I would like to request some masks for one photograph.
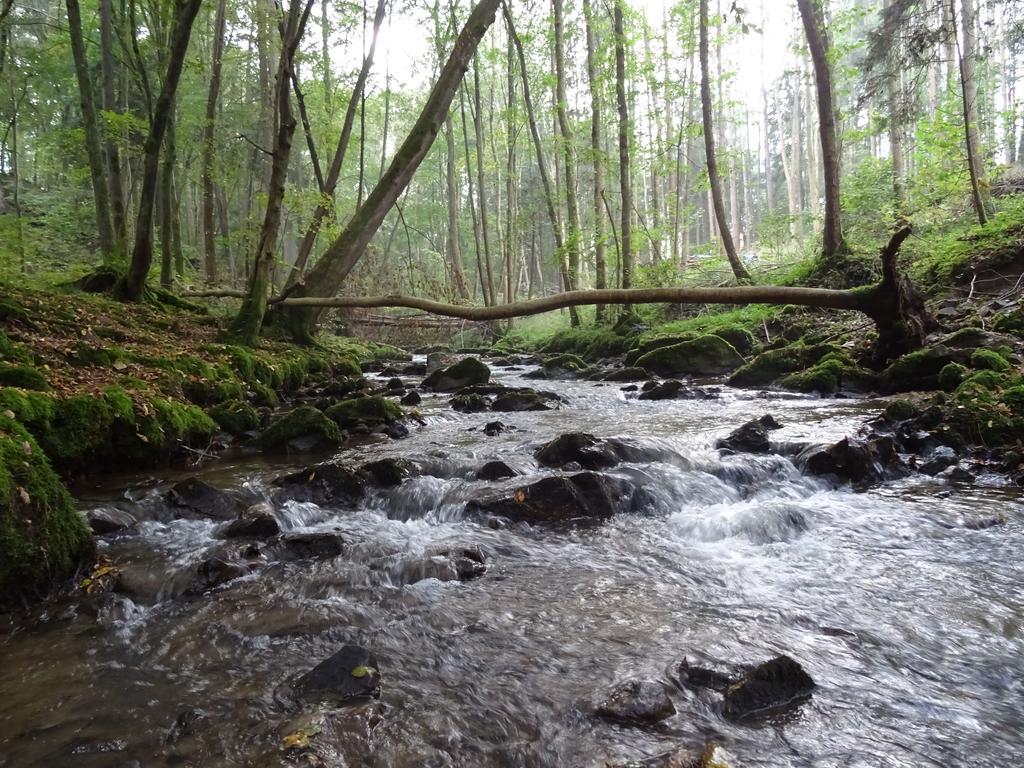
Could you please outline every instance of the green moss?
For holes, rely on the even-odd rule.
[[[6,334],[0,331],[0,360],[15,363],[30,364],[33,360],[31,353],[22,345],[11,341]]]
[[[884,418],[890,422],[895,422],[904,421],[916,417],[920,412],[918,406],[909,401],[900,399],[890,402],[886,407],[883,413]]]
[[[982,329],[974,327],[964,327],[951,334],[941,342],[948,346],[958,348],[971,347],[975,347],[985,343],[989,335]]]
[[[341,442],[342,436],[337,425],[321,411],[311,406],[303,405],[277,418],[259,437],[259,442],[262,447],[269,450],[285,448],[289,442],[299,437],[316,436],[323,442],[337,444]]]
[[[594,361],[623,354],[630,346],[635,336],[616,333],[613,329],[603,326],[589,326],[587,327],[569,328],[557,332],[546,342],[539,346],[539,351],[552,354],[569,353],[579,356],[588,361]]]
[[[660,376],[701,375],[714,375],[730,372],[743,365],[743,359],[732,345],[715,335],[706,335],[694,340],[656,349],[640,357],[636,362],[637,366]]]
[[[954,361],[952,352],[948,347],[937,345],[912,352],[896,360],[882,372],[880,379],[883,391],[892,393],[919,390],[936,389],[939,385],[938,378],[941,371],[945,366]]]
[[[476,357],[467,357],[446,368],[436,370],[424,379],[423,385],[440,391],[451,391],[475,384],[486,384],[490,379],[490,369]]]
[[[20,364],[11,365],[5,364],[0,364],[0,386],[18,387],[24,389],[42,391],[50,389],[46,379],[39,370],[28,365]]]
[[[993,329],[998,332],[1019,335],[1024,334],[1024,308],[1020,307],[1012,311],[1001,315],[996,318],[993,324]]]
[[[971,354],[970,361],[971,366],[976,369],[1000,372],[1006,371],[1011,368],[1011,364],[1000,354],[991,350],[985,349],[977,349]]]
[[[675,335],[647,338],[626,353],[624,360],[625,366],[634,366],[641,357],[655,350],[666,347],[697,339],[700,335],[696,333],[689,333]]]
[[[115,348],[98,347],[84,342],[79,342],[71,356],[72,364],[82,366],[108,367],[122,359],[124,355],[119,349]]]
[[[255,405],[275,408],[281,403],[276,392],[269,386],[260,382],[251,382],[250,387],[253,394],[252,398]]]
[[[368,397],[356,398],[342,401],[325,410],[325,414],[343,429],[352,429],[360,424],[375,425],[393,423],[402,419],[404,415],[400,406],[384,397],[379,395]]]
[[[44,591],[56,582],[69,577],[93,556],[94,548],[91,534],[75,508],[73,500],[50,465],[38,443],[22,424],[0,413],[0,603]]]
[[[831,353],[840,352],[838,348],[827,344],[809,345],[795,343],[781,348],[762,352],[749,362],[739,367],[728,380],[730,384],[736,386],[767,386],[785,375],[809,368]]]
[[[542,366],[547,370],[558,370],[572,372],[580,372],[584,370],[588,367],[587,363],[580,357],[571,353],[563,353],[553,355],[545,359]]]
[[[968,369],[964,366],[958,363],[948,363],[939,372],[937,381],[940,388],[947,392],[955,390],[962,382],[968,373]]]
[[[233,400],[216,404],[207,410],[208,415],[215,421],[222,430],[233,435],[241,435],[247,432],[255,430],[259,427],[260,419],[254,407],[242,400]]]
[[[185,396],[193,403],[201,405],[210,405],[231,400],[239,400],[245,398],[245,390],[242,383],[233,378],[223,379],[211,379],[191,377],[182,382],[182,390]]]
[[[1001,387],[1009,380],[1008,377],[999,372],[990,370],[983,370],[969,375],[964,380],[957,388],[956,393],[972,392],[980,390],[995,390]]]

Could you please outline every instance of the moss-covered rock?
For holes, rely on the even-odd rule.
[[[622,354],[628,349],[632,342],[633,336],[616,333],[613,329],[603,326],[565,329],[554,334],[547,342],[540,346],[539,351],[545,353],[572,353],[592,362]]]
[[[1024,335],[1024,307],[1018,307],[1015,310],[1002,314],[995,318],[992,326],[995,331],[1019,336]]]
[[[36,440],[18,421],[0,413],[0,604],[22,596],[43,592],[56,582],[69,577],[92,557],[94,548],[91,534],[75,507],[72,498],[50,465]]]
[[[651,373],[666,377],[673,377],[685,375],[713,375],[731,372],[743,364],[743,359],[732,345],[715,335],[706,335],[693,340],[655,349],[637,359],[637,365]]]
[[[778,385],[785,389],[807,393],[815,392],[831,396],[844,388],[859,391],[865,391],[870,388],[874,377],[870,372],[862,368],[846,355],[834,352],[827,355],[814,365],[802,371],[789,374],[778,380]]]
[[[436,370],[423,381],[423,386],[439,391],[454,391],[469,386],[489,383],[491,373],[488,366],[475,357],[467,357],[452,365]]]
[[[730,343],[741,355],[748,355],[758,346],[757,341],[751,333],[746,329],[740,326],[734,326],[714,329],[714,334]]]
[[[342,401],[332,406],[326,410],[325,414],[342,429],[349,430],[363,424],[370,426],[385,424],[391,424],[401,420],[404,414],[400,406],[394,402],[382,396],[376,396],[357,398]]]
[[[958,363],[948,363],[939,372],[937,381],[940,388],[945,391],[950,392],[957,388],[968,374],[968,370],[965,366]]]
[[[229,400],[215,405],[207,409],[207,413],[223,431],[233,435],[241,435],[258,429],[260,425],[260,419],[255,407],[242,400]]]
[[[971,354],[970,363],[973,368],[980,370],[986,370],[1000,372],[1006,371],[1011,368],[1011,364],[1000,353],[987,349],[977,349]]]
[[[912,352],[894,361],[881,373],[880,382],[882,390],[889,393],[934,389],[939,387],[938,377],[943,368],[951,362],[957,362],[954,350],[943,345],[937,345]]]
[[[29,365],[21,364],[0,364],[0,386],[9,387],[16,387],[29,390],[46,391],[49,387],[45,377],[39,370]]]
[[[886,407],[883,413],[883,417],[890,422],[899,422],[914,418],[919,415],[920,409],[917,405],[907,400],[900,399],[890,402]]]
[[[688,332],[688,333],[645,338],[627,352],[624,359],[625,366],[635,366],[639,359],[650,352],[664,347],[673,346],[688,341],[693,341],[701,336],[697,333]]]
[[[339,444],[343,439],[337,424],[321,411],[311,406],[304,405],[278,417],[270,425],[259,437],[259,443],[266,450],[277,450],[287,448],[289,444],[297,440],[312,441],[311,448],[319,444]]]
[[[828,354],[842,352],[839,348],[827,344],[809,345],[795,343],[787,346],[762,352],[750,361],[737,369],[728,380],[730,384],[736,386],[768,386],[785,375],[806,369],[816,364]]]
[[[4,333],[0,330],[0,361],[4,361],[13,364],[28,364],[32,362],[32,355],[24,346],[13,341]]]

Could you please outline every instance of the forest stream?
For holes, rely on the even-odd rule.
[[[78,491],[83,508],[123,508],[142,521],[129,531],[100,538],[100,551],[121,569],[124,588],[96,598],[36,607],[0,636],[0,767],[25,766],[598,766],[641,760],[713,739],[732,754],[735,766],[1009,766],[1019,764],[1024,718],[1024,601],[1017,587],[1024,579],[1024,506],[1020,492],[992,478],[961,486],[918,473],[859,492],[805,475],[782,453],[720,455],[713,442],[746,421],[770,412],[781,424],[773,442],[831,442],[856,432],[885,402],[819,398],[718,388],[718,398],[648,402],[627,398],[616,383],[542,381],[565,400],[555,411],[497,414],[511,430],[488,436],[481,428],[496,415],[453,412],[446,395],[424,394],[421,425],[409,424],[409,437],[343,448],[333,458],[347,466],[394,456],[412,461],[411,475],[394,487],[374,489],[355,509],[295,501],[275,504],[273,514],[282,532],[340,533],[345,549],[340,556],[265,558],[260,568],[211,589],[190,589],[200,563],[225,547],[219,520],[176,518],[162,495],[181,474],[108,479]],[[542,468],[533,456],[536,447],[567,431],[620,438],[653,460],[625,462],[601,472],[630,481],[643,491],[643,504],[591,525],[496,525],[466,512],[467,503],[566,471]],[[680,661],[733,670],[783,654],[797,660],[816,683],[812,696],[783,714],[737,721],[723,716],[720,693],[679,682]],[[368,648],[379,666],[379,698],[327,712],[297,692],[296,680],[347,644]],[[252,454],[209,464],[198,475],[213,486],[269,499],[273,479],[331,457],[275,459]],[[596,718],[593,707],[616,683],[635,678],[662,682],[676,714],[644,727]],[[462,580],[442,553],[456,548],[481,554],[487,571]],[[494,482],[474,479],[482,465],[497,458],[520,475]],[[494,367],[497,382],[523,387],[522,372]],[[313,741],[304,759],[281,747],[291,735],[293,745]],[[1005,517],[1005,525],[985,526],[992,515]]]

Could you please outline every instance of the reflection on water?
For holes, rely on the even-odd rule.
[[[325,766],[590,766],[653,754],[716,736],[744,766],[1006,766],[1018,764],[1024,720],[1021,500],[995,485],[956,490],[917,477],[865,493],[831,489],[776,456],[718,458],[710,443],[745,420],[771,411],[784,425],[775,440],[827,441],[855,431],[873,406],[853,400],[772,399],[726,389],[721,400],[652,402],[625,400],[616,385],[549,382],[569,402],[559,411],[496,416],[515,430],[489,438],[480,429],[493,414],[458,415],[440,397],[426,396],[425,423],[406,440],[371,444],[341,452],[344,463],[395,455],[414,459],[418,475],[348,511],[291,502],[274,511],[283,530],[338,532],[347,543],[346,554],[329,560],[274,562],[203,596],[187,594],[197,563],[222,546],[214,523],[160,518],[154,489],[134,491],[127,503],[93,490],[90,504],[124,503],[143,520],[135,534],[108,540],[102,549],[124,568],[131,595],[41,609],[0,638],[0,766],[281,765],[281,738],[317,715],[290,695],[291,681],[348,642],[374,650],[384,679],[380,703],[319,720],[318,751]],[[531,458],[533,446],[567,430],[626,437],[660,449],[663,460],[611,470],[644,486],[653,502],[648,514],[619,515],[600,527],[581,529],[491,528],[463,517],[464,504],[491,487],[514,488],[523,478],[488,484],[470,479],[484,462],[498,457],[526,476],[546,475]],[[799,660],[819,685],[812,699],[787,721],[743,727],[723,720],[713,694],[672,688],[678,714],[649,730],[612,725],[590,718],[589,705],[607,686],[629,675],[666,680],[682,656],[723,665],[760,661],[782,651]],[[265,492],[271,478],[295,465],[248,459],[210,469],[203,477],[215,485]],[[449,545],[480,547],[488,557],[488,574],[469,582],[453,581],[431,556]],[[1007,525],[974,531],[972,520],[1005,513]],[[505,373],[507,384],[529,384]]]

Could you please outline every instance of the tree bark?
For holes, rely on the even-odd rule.
[[[632,214],[633,204],[632,195],[630,145],[631,127],[626,89],[625,58],[625,39],[622,0],[615,0],[613,12],[616,95],[618,119],[618,145],[621,205],[620,218],[620,254],[621,286],[624,290],[631,288],[633,268],[632,243]],[[628,303],[625,308],[626,313],[631,312],[631,307]]]
[[[496,303],[488,218],[488,213],[484,165],[484,139],[480,79],[479,74],[478,57],[474,54],[473,61],[474,85],[474,111],[473,118],[475,131],[476,149],[476,163],[478,207],[480,218],[480,226],[482,238],[484,264],[486,272],[486,291],[492,304]]]
[[[295,296],[334,296],[359,259],[386,216],[408,185],[433,143],[444,116],[448,111],[466,68],[483,35],[492,23],[500,0],[480,0],[470,14],[416,122],[386,171],[335,241],[331,244],[312,271],[308,273],[304,285],[296,286]],[[300,341],[309,341],[321,310],[314,308],[297,308],[289,311],[286,322],[293,336]]]
[[[116,251],[116,243],[112,222],[109,195],[93,91],[83,34],[80,8],[78,0],[66,0],[68,23],[75,69],[78,84],[86,147],[93,193],[100,250],[105,258],[113,255]],[[159,154],[159,144],[156,149]]]
[[[602,209],[602,198],[604,187],[604,155],[602,139],[602,92],[597,70],[598,40],[595,25],[596,20],[592,8],[591,0],[583,0],[583,9],[586,28],[586,61],[591,111],[591,149],[593,170],[592,179],[592,195],[595,279],[595,286],[598,290],[607,288],[605,245],[604,216]],[[595,310],[596,322],[603,322],[605,311],[603,305],[598,304]]]
[[[215,159],[215,124],[221,81],[224,40],[226,32],[226,0],[218,0],[216,9],[214,25],[210,82],[207,96],[202,151],[202,220],[204,251],[204,267],[206,283],[213,284],[217,282],[217,269],[214,208],[215,204],[215,190],[213,178]]]
[[[975,69],[976,41],[974,0],[961,0],[961,24],[963,43],[959,58],[959,65],[968,168],[970,177],[973,203],[979,223],[983,225],[988,222],[988,184],[985,177],[984,162],[979,129],[978,96],[978,89]],[[955,24],[955,0],[948,0],[951,5],[951,14]]]
[[[164,141],[162,168],[160,174],[160,190],[158,195],[159,207],[159,227],[161,260],[160,287],[167,289],[171,287],[173,279],[174,256],[172,226],[174,203],[173,181],[176,161],[175,118],[176,103],[172,103],[168,118]]]
[[[174,106],[174,100],[194,21],[202,0],[177,0],[168,54],[168,65],[143,150],[144,160],[143,176],[136,222],[135,240],[129,269],[118,289],[118,293],[126,300],[138,301],[143,297],[146,281],[152,261],[154,200],[159,170],[160,151],[169,119]]]
[[[116,139],[112,135],[107,138],[105,145],[110,201],[110,212],[115,251],[120,257],[126,254],[126,208],[119,150]],[[109,112],[116,112],[117,105],[115,87],[115,82],[117,75],[113,53],[113,15],[112,0],[100,0],[99,6],[100,16],[102,99],[102,109]]]
[[[273,151],[267,204],[246,298],[228,333],[242,344],[253,347],[257,344],[266,308],[283,209],[284,197],[293,138],[297,123],[291,109],[291,77],[295,54],[301,40],[314,0],[291,0],[291,4],[281,32],[281,46],[275,84],[276,103],[275,107],[277,127]]]
[[[555,78],[556,94],[556,113],[559,132],[561,137],[564,160],[567,216],[568,228],[565,246],[567,253],[567,287],[571,290],[577,289],[580,261],[581,226],[577,194],[576,163],[573,131],[568,118],[566,88],[563,0],[552,0],[554,35]],[[579,325],[579,315],[574,312],[571,316],[571,323],[574,327]]]
[[[813,64],[818,106],[818,117],[824,179],[825,212],[823,230],[823,257],[831,259],[848,251],[843,235],[841,216],[840,191],[840,170],[841,160],[837,132],[837,109],[833,91],[829,44],[820,5],[816,0],[797,0]]]
[[[699,53],[701,72],[701,83],[700,87],[705,151],[710,191],[714,212],[724,249],[734,275],[738,281],[750,281],[750,276],[739,258],[727,220],[720,179],[718,174],[712,114],[709,63],[708,18],[708,0],[700,0],[699,13]]]

